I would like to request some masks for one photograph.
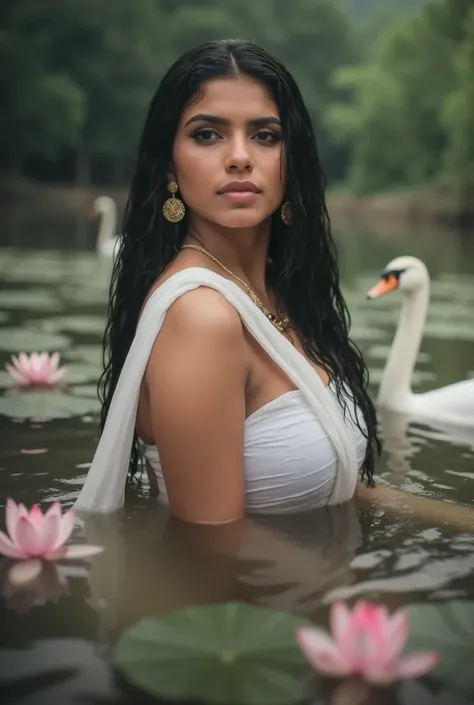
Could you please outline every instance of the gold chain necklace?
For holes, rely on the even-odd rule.
[[[245,289],[251,299],[265,315],[280,333],[284,333],[288,329],[290,321],[289,317],[285,314],[279,319],[267,309],[250,287],[249,287],[245,281],[236,275],[223,264],[213,255],[204,248],[196,245],[189,244],[187,245],[183,245],[181,249],[193,249],[206,255],[217,264],[229,275],[239,282]]]

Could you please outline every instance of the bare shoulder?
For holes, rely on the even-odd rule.
[[[216,334],[236,339],[243,337],[243,329],[239,315],[235,309],[220,292],[204,286],[201,286],[182,295],[169,307],[165,321],[168,327],[177,330],[194,332],[199,330],[206,334]]]

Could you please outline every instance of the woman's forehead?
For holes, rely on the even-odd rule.
[[[275,102],[268,88],[257,80],[248,76],[240,76],[238,77],[223,77],[210,80],[205,83],[197,99],[190,104],[184,109],[181,122],[185,123],[194,115],[198,113],[218,116],[233,122],[250,121],[263,116],[279,118],[279,112]]]

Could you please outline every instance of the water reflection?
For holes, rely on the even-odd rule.
[[[234,599],[285,609],[323,621],[334,596],[379,598],[392,607],[420,600],[474,597],[474,534],[462,509],[454,516],[454,504],[474,504],[474,440],[469,430],[421,425],[399,415],[383,413],[379,416],[385,449],[377,470],[381,480],[438,504],[428,504],[418,517],[401,506],[376,507],[352,503],[296,517],[268,518],[250,517],[230,528],[191,528],[171,519],[149,494],[146,483],[129,488],[126,509],[112,516],[81,518],[76,531],[108,549],[94,559],[89,572],[84,566],[31,587],[30,592],[13,593],[2,583],[4,598],[0,603],[0,659],[17,703],[69,702],[68,697],[95,702],[140,702],[136,694],[119,693],[105,658],[124,627],[140,618],[190,604],[206,604]],[[94,255],[95,230],[83,221],[80,227],[64,214],[40,215],[26,212],[17,216],[15,233],[2,229],[3,238],[25,249],[0,248],[0,323],[4,326],[0,344],[0,366],[23,346],[62,346],[62,356],[74,374],[64,399],[48,400],[53,409],[64,404],[62,418],[40,423],[1,418],[0,486],[2,498],[9,495],[29,505],[59,499],[67,508],[76,498],[96,445],[97,408],[94,404],[94,388],[100,369],[100,343],[105,315],[111,266]],[[399,299],[380,300],[377,310],[365,300],[366,291],[387,261],[403,253],[423,258],[433,278],[430,314],[414,378],[414,390],[423,391],[473,375],[474,343],[472,328],[474,257],[468,258],[474,242],[453,233],[400,233],[395,237],[345,229],[338,234],[343,279],[353,320],[353,335],[368,358],[374,395],[398,318]],[[399,702],[463,704],[443,693],[438,696],[419,684],[407,684],[388,696]],[[341,705],[349,694],[328,692],[326,700]],[[20,454],[21,449],[46,448],[48,452],[39,456]]]

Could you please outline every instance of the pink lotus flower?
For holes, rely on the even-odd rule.
[[[21,561],[10,569],[9,578],[13,584],[19,585],[32,581],[39,575],[42,569],[42,560],[54,561],[61,559],[77,559],[91,556],[103,551],[102,547],[87,545],[80,545],[64,546],[73,531],[75,519],[75,512],[72,508],[62,515],[59,502],[54,502],[44,515],[38,505],[34,505],[29,512],[22,504],[16,504],[13,499],[9,498],[6,505],[6,524],[8,535],[0,531],[0,554]]]
[[[13,355],[12,358],[13,365],[6,363],[6,368],[15,381],[22,386],[30,386],[39,385],[52,386],[56,384],[63,378],[67,371],[67,366],[59,366],[60,355],[56,352],[50,356],[47,352],[39,353],[34,352],[29,356],[22,352],[17,357]]]
[[[401,653],[407,640],[410,628],[409,614],[403,610],[398,610],[391,616],[385,607],[362,601],[358,602],[351,613],[349,607],[339,600],[332,604],[330,617],[332,637],[319,629],[301,626],[297,631],[297,640],[302,651],[312,666],[321,672],[334,677],[358,676],[373,684],[386,685],[401,678],[409,678],[423,675],[434,668],[439,661],[441,655],[436,652],[421,652],[401,658]]]

